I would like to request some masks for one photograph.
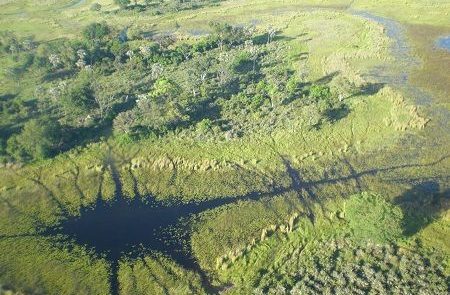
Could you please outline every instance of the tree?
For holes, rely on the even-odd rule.
[[[66,90],[62,97],[61,102],[66,112],[66,113],[83,114],[87,113],[93,109],[99,107],[95,99],[94,94],[92,90],[90,81],[83,79],[79,80],[81,81],[77,81]]]
[[[102,23],[92,23],[87,26],[83,31],[83,35],[86,40],[90,42],[94,42],[102,40],[102,39],[108,35],[109,35],[110,31],[111,31],[108,25],[104,22]]]
[[[115,133],[120,134],[131,134],[134,128],[139,124],[138,115],[136,111],[137,110],[127,110],[129,111],[122,112],[117,115],[113,122],[113,129]]]
[[[267,44],[271,43],[276,35],[277,34],[277,30],[275,28],[271,27],[270,26],[267,30]]]
[[[207,79],[213,63],[211,56],[199,56],[193,60],[189,63],[189,67],[186,72],[188,76],[189,84],[189,89],[190,87],[194,97],[196,97],[200,92],[201,86],[205,83]]]
[[[172,99],[176,97],[176,96],[180,91],[179,87],[175,83],[168,79],[164,78],[159,78],[161,79],[156,80],[154,84],[150,93],[149,93],[151,98],[157,101],[165,102]]]
[[[247,40],[244,44],[245,48],[250,55],[253,62],[253,72],[255,72],[256,68],[256,63],[258,59],[260,51],[258,47],[254,44],[252,40]]]
[[[118,6],[122,9],[128,8],[126,7],[132,2],[129,0],[114,0],[114,2],[118,5],[120,5]]]
[[[33,119],[25,123],[23,130],[17,135],[12,136],[7,143],[7,152],[12,156],[18,160],[22,160],[31,159],[36,160],[48,158],[56,152],[61,144],[62,134],[59,122],[50,118],[41,118],[39,119]]]

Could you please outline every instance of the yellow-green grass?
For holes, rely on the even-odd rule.
[[[0,241],[0,259],[2,284],[7,284],[15,289],[25,290],[31,293],[37,292],[45,294],[70,294],[76,290],[84,294],[109,294],[109,266],[105,260],[101,258],[95,257],[88,251],[80,246],[73,246],[70,249],[62,244],[58,245],[57,238],[53,238],[25,236],[14,238],[2,238]]]
[[[120,290],[120,294],[140,294],[144,295],[163,294],[206,294],[202,287],[200,276],[192,271],[188,271],[180,267],[168,259],[162,256],[147,256],[133,260],[125,260],[120,262],[118,276]]]
[[[223,249],[222,243],[233,236],[233,230],[222,229],[222,236],[218,238],[207,228],[218,221],[211,219],[207,221],[200,227],[203,237],[208,243],[206,247],[194,244],[194,249],[198,249],[201,258],[208,257],[207,261],[210,267],[215,268],[221,281],[230,283],[236,287],[230,294],[236,294],[248,292],[250,285],[252,290],[259,284],[262,276],[267,275],[275,276],[280,280],[285,276],[289,276],[288,269],[292,271],[291,275],[295,275],[298,269],[309,267],[307,260],[315,261],[319,259],[314,253],[321,244],[338,243],[343,243],[350,247],[359,244],[369,248],[373,245],[394,244],[398,247],[397,256],[409,255],[413,249],[409,246],[409,242],[420,240],[425,243],[429,242],[419,233],[410,237],[406,240],[400,239],[403,214],[401,209],[388,203],[378,196],[371,194],[365,193],[352,196],[345,200],[335,200],[324,203],[322,208],[315,208],[316,217],[313,223],[308,219],[300,214],[293,228],[287,232],[283,231],[281,225],[287,223],[288,217],[280,217],[277,224],[272,220],[266,222],[266,227],[276,225],[277,230],[267,236],[251,233],[247,224],[239,228],[247,233],[241,236],[247,237],[245,241],[240,241],[234,249]],[[433,240],[432,265],[440,264],[439,258],[448,260],[448,253],[440,247]],[[217,218],[219,222],[225,217],[229,215],[239,214],[242,208],[234,207],[227,211],[219,213]],[[221,227],[235,227],[235,220],[231,219]],[[359,256],[358,263],[362,263],[366,259],[371,260],[371,256]],[[335,251],[336,256],[327,258],[332,264],[339,260]],[[207,256],[226,257],[215,260]],[[214,253],[206,254],[207,248]],[[286,283],[283,279],[280,284]],[[385,231],[388,226],[390,231]]]
[[[75,34],[85,25],[93,21],[100,21],[104,20],[114,25],[125,27],[132,25],[140,27],[146,27],[150,29],[154,26],[159,29],[173,29],[176,21],[182,25],[181,29],[205,27],[204,19],[208,20],[218,17],[224,21],[237,22],[243,22],[253,18],[270,17],[274,23],[280,20],[279,14],[290,13],[315,7],[325,7],[337,9],[344,9],[351,8],[357,10],[367,10],[371,12],[396,19],[408,23],[450,26],[448,14],[450,4],[444,0],[431,3],[422,0],[394,3],[383,1],[345,1],[341,0],[323,1],[312,0],[306,1],[250,1],[243,3],[239,1],[226,1],[217,6],[191,11],[187,11],[160,16],[153,16],[148,13],[127,12],[116,14],[117,6],[110,1],[85,1],[81,4],[67,9],[62,8],[75,1],[65,1],[50,5],[50,0],[38,6],[32,1],[7,2],[1,6],[4,11],[1,22],[2,28],[27,33],[34,33],[41,39],[46,40]],[[90,11],[89,6],[95,2],[99,3],[103,6],[101,12]]]
[[[275,187],[288,187],[291,183],[281,156],[285,156],[307,181],[324,183],[326,188],[317,188],[318,196],[323,199],[357,190],[358,182],[352,175],[355,168],[365,189],[384,192],[393,198],[412,188],[414,183],[389,182],[390,178],[420,180],[447,175],[450,164],[448,145],[433,145],[432,141],[426,141],[432,127],[440,123],[432,120],[425,126],[429,115],[424,108],[415,109],[399,90],[387,87],[376,94],[366,96],[358,95],[346,100],[351,113],[334,123],[327,123],[317,130],[304,128],[301,115],[291,122],[291,127],[278,130],[269,135],[265,133],[248,135],[233,141],[213,142],[170,135],[162,139],[143,141],[122,146],[111,140],[106,143],[94,144],[78,151],[71,151],[53,159],[19,168],[1,168],[0,173],[0,195],[2,202],[0,209],[0,235],[36,234],[40,226],[54,224],[64,215],[78,215],[81,207],[93,205],[97,198],[109,199],[114,196],[115,187],[111,173],[111,159],[119,172],[126,197],[134,197],[136,185],[141,196],[151,194],[158,198],[178,197],[188,201],[225,196],[236,196],[255,191],[269,192]],[[289,43],[293,68],[307,68],[310,80],[315,80],[335,72],[356,82],[363,82],[362,75],[373,67],[393,62],[389,49],[390,42],[379,25],[342,12],[328,11],[307,11],[289,1],[250,1],[243,6],[240,1],[230,1],[219,6],[156,17],[129,13],[114,15],[89,11],[88,0],[85,5],[62,12],[35,11],[18,23],[18,16],[1,16],[0,25],[20,32],[35,33],[40,40],[47,40],[62,36],[74,36],[88,22],[105,20],[118,27],[132,23],[137,27],[162,30],[174,28],[176,20],[181,26],[179,34],[183,36],[191,29],[206,28],[209,20],[221,19],[234,23],[242,23],[257,19],[262,22],[257,26],[262,30],[271,25],[281,29],[280,35],[293,38]],[[427,246],[447,244],[448,219],[440,219],[422,230],[419,235]],[[443,26],[448,26],[440,16],[446,4],[442,4],[412,21],[408,16],[387,15],[383,7],[372,4],[368,9],[409,22],[428,23],[433,15]],[[404,138],[416,138],[419,143],[426,142],[427,146],[401,145]],[[433,138],[440,138],[441,142],[448,142],[448,135],[439,130]],[[320,1],[321,5],[345,5],[347,1]],[[126,262],[121,270],[122,277],[134,272]],[[248,223],[253,235],[264,225]],[[226,251],[239,244],[234,241],[224,245],[222,250]],[[267,210],[267,221],[277,220],[276,214]],[[305,52],[310,55],[306,61],[298,60],[298,55]],[[415,5],[404,5],[404,11],[415,11]],[[4,241],[4,249],[12,248],[14,243]],[[300,5],[315,5],[319,1],[307,1]],[[362,1],[355,1],[355,8],[363,7]],[[243,222],[254,217],[242,214]],[[114,10],[116,6],[106,5],[105,10]],[[344,165],[342,159],[350,160],[350,166]],[[275,8],[283,8],[278,14],[273,14]],[[449,180],[442,180],[443,191]],[[139,264],[136,271],[146,273]],[[229,212],[218,216],[226,219]],[[236,232],[237,241],[243,234]],[[282,206],[281,212],[290,212]],[[252,209],[246,207],[245,214]],[[254,13],[247,13],[250,7]],[[401,168],[406,163],[412,165]],[[128,262],[133,265],[141,262]]]

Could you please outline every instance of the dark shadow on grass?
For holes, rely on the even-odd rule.
[[[320,78],[315,81],[314,80],[314,84],[327,84],[331,82],[335,77],[339,75],[339,72],[337,71],[330,73]]]
[[[186,269],[194,271],[200,275],[205,289],[210,294],[218,293],[218,289],[212,286],[207,276],[201,268],[193,255],[190,247],[191,233],[190,218],[205,211],[242,201],[256,201],[290,192],[297,192],[307,211],[315,205],[321,205],[321,201],[315,193],[319,187],[351,182],[355,182],[358,190],[363,189],[363,177],[392,172],[403,169],[424,167],[438,164],[450,156],[445,156],[433,162],[422,164],[409,164],[358,171],[345,159],[341,159],[349,173],[336,172],[324,179],[314,180],[310,179],[302,172],[294,167],[288,158],[278,153],[274,144],[273,149],[280,159],[290,183],[285,186],[273,185],[268,193],[255,191],[236,197],[225,197],[199,202],[161,202],[150,196],[129,198],[123,195],[123,185],[120,172],[115,163],[127,162],[131,159],[117,159],[110,151],[105,160],[105,165],[109,170],[115,185],[115,199],[106,201],[99,198],[92,207],[82,208],[80,217],[71,217],[67,214],[60,224],[36,236],[64,237],[67,242],[74,242],[94,250],[99,256],[106,257],[111,264],[111,274],[110,281],[112,294],[119,294],[118,264],[121,259],[140,259],[144,256],[154,253],[161,253]],[[416,232],[434,220],[447,207],[450,190],[440,194],[439,184],[429,181],[416,186],[398,199],[398,204],[406,211],[405,216],[409,216],[404,226],[410,234]],[[48,189],[49,198],[61,206],[65,205]],[[45,185],[37,174],[34,178],[29,179],[45,189]],[[137,180],[134,180],[134,191],[137,192]],[[311,219],[315,218],[306,211],[307,216]],[[4,238],[15,238],[12,236]]]
[[[376,94],[382,89],[385,87],[386,83],[367,83],[360,87],[358,95],[366,95],[368,96]]]
[[[73,76],[75,72],[74,70],[59,70],[57,71],[48,73],[43,77],[43,81],[48,82],[50,82],[59,79],[64,79]]]
[[[6,94],[4,94],[0,95],[0,101],[5,101],[14,99],[17,95],[18,94],[14,94],[8,93]]]
[[[346,117],[350,114],[350,109],[347,105],[343,104],[341,106],[327,110],[325,113],[325,115],[328,119],[331,122],[335,122],[340,120]]]
[[[410,236],[418,232],[437,219],[441,216],[441,214],[450,208],[450,189],[443,191],[441,191],[439,183],[432,181],[426,181],[417,184],[400,196],[395,199],[395,204],[401,207],[404,214],[404,234]]]

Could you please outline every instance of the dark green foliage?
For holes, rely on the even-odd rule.
[[[22,161],[22,160],[33,159],[35,160],[44,159],[53,155],[57,152],[61,145],[62,133],[60,124],[54,119],[44,117],[39,119],[32,119],[25,124],[23,129],[20,133],[9,138],[7,145],[7,152],[16,159]]]
[[[330,99],[331,95],[331,92],[329,87],[325,85],[321,85],[313,84],[309,89],[309,96],[314,99],[317,100],[326,100]]]
[[[242,52],[237,56],[233,62],[233,69],[238,73],[245,73],[251,71],[253,63],[251,59],[251,55],[247,52]]]
[[[95,42],[95,41],[104,39],[110,32],[111,31],[109,27],[106,23],[93,23],[89,25],[83,30],[83,35],[85,39],[89,42]]]
[[[270,271],[263,275],[256,290],[256,294],[376,294],[390,294],[394,290],[400,294],[417,294],[425,290],[431,294],[447,294],[446,278],[441,267],[437,265],[431,265],[429,260],[413,252],[390,245],[382,245],[368,244],[364,246],[358,246],[346,240],[335,239],[314,243],[301,252],[296,251],[286,260],[281,269],[277,269],[274,273]]]
[[[85,114],[94,109],[98,107],[98,106],[95,100],[93,91],[92,91],[90,82],[87,79],[83,78],[78,81],[75,81],[73,85],[70,85],[61,98],[61,102],[67,114]]]
[[[197,123],[197,130],[201,133],[203,134],[211,130],[213,125],[211,120],[207,118],[206,118],[201,121]]]
[[[345,217],[349,223],[348,225],[356,239],[365,240],[363,241],[370,240],[379,243],[395,240],[402,235],[402,223],[403,217],[402,210],[398,207],[391,204],[381,198],[381,197],[369,194],[362,194],[357,197],[352,198],[347,202],[345,204]]]
[[[125,30],[118,33],[105,23],[92,23],[83,30],[83,40],[59,40],[40,45],[36,48],[30,45],[28,51],[15,50],[16,65],[11,70],[15,77],[33,75],[44,82],[40,87],[38,94],[43,113],[50,111],[76,134],[85,134],[84,130],[76,131],[77,128],[96,127],[104,129],[105,134],[112,127],[116,136],[127,133],[127,138],[147,138],[156,135],[163,136],[171,132],[189,137],[202,135],[205,139],[214,138],[231,139],[256,132],[265,133],[284,126],[284,121],[302,117],[306,127],[318,127],[333,115],[330,111],[338,108],[327,85],[313,85],[307,90],[296,78],[295,71],[290,68],[289,59],[281,58],[287,55],[288,50],[282,41],[253,44],[253,34],[250,28],[234,26],[226,23],[211,22],[211,35],[199,39],[192,44],[180,43],[170,34],[161,34],[153,37],[153,41],[142,39],[140,31],[130,41]],[[11,44],[24,44],[18,37],[5,32],[0,40],[3,50],[10,52]],[[21,100],[16,99],[2,103],[2,111],[12,112],[15,116],[27,108],[17,107]],[[205,119],[215,128],[203,128],[196,124]],[[6,134],[14,134],[13,129]],[[32,115],[39,117],[40,112]],[[74,140],[78,144],[84,141]],[[17,120],[10,116],[11,121]]]

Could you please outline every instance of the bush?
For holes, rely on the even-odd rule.
[[[203,134],[211,130],[212,126],[212,121],[209,119],[207,118],[197,123],[197,131],[202,134]]]
[[[86,40],[90,42],[103,39],[105,37],[110,33],[110,29],[108,25],[104,22],[105,23],[92,23],[87,26],[83,31],[83,35]]]
[[[329,87],[325,85],[320,85],[314,84],[310,87],[309,92],[309,96],[314,99],[317,100],[325,100],[330,98],[331,96],[331,92]]]

